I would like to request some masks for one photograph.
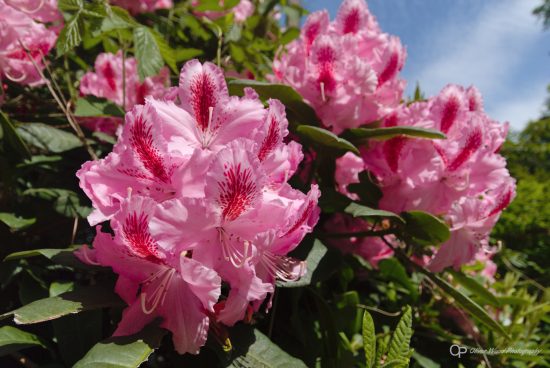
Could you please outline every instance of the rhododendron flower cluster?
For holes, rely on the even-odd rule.
[[[162,326],[172,331],[174,345],[179,353],[196,353],[205,342],[210,321],[231,325],[245,318],[247,311],[257,311],[274,290],[275,280],[296,280],[305,273],[304,262],[286,256],[312,228],[318,220],[317,200],[320,194],[315,185],[307,195],[293,188],[286,182],[293,174],[302,158],[301,146],[295,142],[283,143],[288,132],[284,106],[277,100],[269,100],[266,109],[252,89],[247,89],[243,97],[229,96],[223,72],[213,64],[192,60],[183,67],[176,92],[161,99],[150,97],[130,111],[112,152],[103,160],[86,162],[77,174],[81,187],[91,200],[95,209],[88,219],[92,225],[109,219],[114,236],[99,229],[92,250],[84,248],[78,253],[81,259],[111,267],[119,275],[116,290],[129,305],[115,334],[124,335],[136,332],[153,319],[162,317]],[[230,288],[226,296],[221,294],[222,282]]]
[[[506,169],[506,160],[497,152],[505,139],[508,127],[489,118],[483,110],[481,96],[474,87],[466,88],[450,84],[442,90],[439,95],[428,100],[401,106],[384,118],[382,127],[411,126],[438,130],[446,134],[447,139],[440,140],[417,139],[400,136],[381,142],[370,142],[369,148],[362,151],[362,160],[349,154],[338,160],[336,175],[340,190],[345,194],[348,183],[358,182],[358,173],[365,168],[375,175],[379,182],[383,193],[379,208],[395,212],[414,210],[423,210],[444,218],[450,226],[452,237],[438,249],[429,266],[435,272],[449,266],[457,267],[472,260],[480,248],[487,246],[489,234],[503,209],[507,207],[515,195],[515,182]]]
[[[140,82],[137,70],[137,62],[135,58],[124,58],[120,50],[117,54],[107,53],[103,53],[98,56],[95,61],[95,72],[88,71],[82,78],[80,84],[80,91],[81,95],[91,95],[102,98],[105,98],[129,110],[135,105],[144,103],[147,96],[160,97],[166,93],[166,88],[169,84],[169,70],[165,67],[161,69],[158,75],[145,78],[143,82]],[[122,123],[122,119],[118,118],[111,117],[107,118],[87,118],[82,121],[89,129],[110,133],[114,133],[116,127]]]
[[[44,69],[43,59],[54,46],[57,38],[56,32],[48,28],[42,22],[53,22],[62,18],[57,10],[57,1],[53,0],[46,1],[30,0],[0,0],[0,79],[4,77],[14,82],[27,85],[34,86],[44,83],[38,69]]]
[[[398,38],[382,32],[375,19],[370,13],[364,0],[346,0],[342,4],[335,20],[330,23],[328,12],[324,10],[312,13],[307,19],[302,29],[300,38],[292,42],[274,63],[274,81],[285,83],[296,89],[316,111],[325,126],[330,127],[336,133],[378,120],[399,104],[405,84],[397,75],[404,65],[406,53]]]
[[[194,11],[194,13],[200,16],[204,16],[212,20],[217,19],[229,13],[233,14],[234,18],[233,18],[236,23],[243,23],[249,17],[254,13],[255,8],[253,3],[249,0],[240,0],[238,4],[234,7],[227,11]],[[192,3],[193,6],[197,6],[201,5],[201,0],[193,0]],[[218,5],[222,6],[224,5],[224,1],[220,0]]]
[[[111,0],[111,4],[125,8],[131,13],[134,14],[150,12],[153,12],[158,9],[169,9],[173,7],[173,4],[172,0]]]

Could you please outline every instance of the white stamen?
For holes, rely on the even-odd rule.
[[[302,261],[288,257],[284,256],[279,256],[272,253],[266,250],[262,255],[261,260],[264,265],[269,272],[273,277],[281,280],[286,282],[291,281],[295,281],[299,279],[304,272],[305,266],[305,261]],[[299,264],[300,270],[296,273],[292,272],[297,261]]]
[[[322,100],[324,102],[326,102],[325,87],[324,82],[321,82],[320,85]]]
[[[235,268],[239,268],[241,267],[251,259],[252,259],[252,248],[250,247],[251,243],[247,240],[243,241],[244,249],[244,255],[232,243],[230,238],[229,240],[223,228],[218,228],[219,240],[222,248],[222,252],[225,260],[231,262]]]
[[[160,285],[157,286],[152,293],[149,299],[146,292],[142,292],[140,296],[141,306],[142,312],[145,314],[150,314],[154,312],[158,306],[163,304],[172,278],[175,273],[175,269],[165,269],[158,272],[146,280],[143,284],[151,283],[159,279],[159,278],[162,273],[162,278],[160,278]],[[151,307],[147,309],[147,304],[151,305]]]

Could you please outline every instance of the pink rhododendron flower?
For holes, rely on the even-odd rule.
[[[375,19],[370,13],[364,0],[346,0],[342,4],[335,20],[330,22],[327,10],[312,13],[307,19],[302,29],[300,38],[288,45],[286,50],[274,62],[274,81],[290,85],[303,95],[316,111],[325,126],[330,127],[337,134],[348,128],[352,128],[375,121],[383,117],[399,104],[405,83],[397,77],[404,64],[406,53],[398,38],[381,32]]]
[[[142,83],[139,79],[137,69],[137,60],[134,58],[126,58],[124,64],[125,68],[123,72],[123,58],[122,53],[120,50],[116,55],[111,53],[102,53],[96,58],[95,65],[95,72],[87,72],[82,78],[80,84],[80,91],[81,95],[91,95],[102,98],[105,98],[121,106],[125,106],[127,110],[138,104],[144,104],[146,96],[161,97],[166,93],[166,87],[169,83],[169,72],[166,67],[162,68],[158,75],[145,78]],[[122,119],[109,117],[107,118],[90,118],[82,119],[82,124],[93,130],[114,134],[117,126],[121,124]],[[124,95],[124,82],[126,92]]]
[[[153,12],[158,9],[168,9],[173,7],[173,4],[172,0],[111,0],[110,2],[114,5],[122,7],[128,10],[130,13],[135,14],[149,12]]]
[[[353,236],[348,238],[335,238],[328,241],[329,244],[339,249],[344,253],[350,253],[359,255],[370,263],[373,267],[377,267],[378,263],[383,259],[389,258],[393,256],[394,252],[389,246],[385,244],[383,240],[377,237],[371,237]],[[359,233],[373,230],[372,225],[365,220],[338,213],[332,216],[325,224],[325,230],[330,233],[336,234]],[[396,240],[391,236],[386,236],[389,241]]]
[[[458,267],[472,260],[479,249],[487,243],[488,235],[498,218],[501,211],[506,208],[515,195],[515,183],[506,169],[506,161],[498,152],[506,137],[507,127],[492,120],[485,114],[480,94],[474,87],[466,88],[449,84],[439,95],[426,101],[401,106],[383,119],[382,127],[409,126],[439,130],[448,135],[446,140],[417,139],[400,136],[379,142],[369,142],[369,148],[363,151],[363,168],[357,158],[347,155],[337,161],[336,180],[340,191],[348,196],[347,185],[358,181],[357,175],[362,169],[368,170],[376,176],[384,193],[379,205],[381,209],[397,212],[412,210],[422,210],[443,217],[451,227],[451,239],[439,248],[429,267],[436,272],[448,266]]]
[[[292,188],[287,182],[296,170],[302,158],[301,146],[295,142],[284,143],[289,130],[284,107],[278,100],[269,100],[266,108],[252,89],[247,89],[243,97],[230,96],[221,70],[213,64],[191,60],[182,68],[179,86],[169,91],[164,99],[146,98],[144,105],[137,105],[129,112],[112,152],[104,159],[85,163],[77,174],[81,187],[92,201],[95,210],[88,219],[93,225],[109,219],[116,237],[99,234],[92,250],[86,248],[78,252],[79,258],[113,267],[126,287],[116,289],[129,305],[116,334],[128,334],[136,331],[155,316],[163,317],[163,326],[172,331],[179,352],[193,352],[204,343],[204,333],[208,328],[206,314],[227,326],[249,318],[251,311],[257,311],[269,294],[273,294],[276,280],[296,280],[305,273],[305,263],[287,256],[317,222],[319,214],[317,203],[320,194],[316,185],[306,194]],[[117,248],[131,247],[132,255],[119,265],[113,261],[120,257]],[[229,286],[229,292],[218,300],[220,285],[219,279]],[[136,296],[136,285],[141,285],[142,296]],[[189,321],[178,316],[185,312]],[[143,270],[135,269],[143,263]]]
[[[10,1],[0,0],[0,76],[17,83],[35,86],[44,83],[38,71],[29,57],[35,62],[38,68],[44,69],[43,59],[55,44],[57,37],[56,33],[48,28],[43,24],[36,22],[30,11],[35,8],[25,8],[36,5],[33,1]],[[37,17],[38,20],[45,20],[46,18]],[[46,4],[42,4],[43,8],[38,9],[46,9]],[[25,52],[25,47],[30,53]]]
[[[254,13],[255,8],[253,3],[249,0],[240,0],[240,2],[234,7],[229,10],[225,11],[194,11],[194,13],[200,16],[204,16],[212,20],[214,20],[226,15],[226,14],[231,13],[234,15],[234,21],[237,23],[243,23],[249,17]],[[201,0],[192,0],[192,6],[197,6],[201,5]],[[224,0],[220,0],[219,3],[220,6],[224,6]]]

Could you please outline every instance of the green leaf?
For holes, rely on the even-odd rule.
[[[381,275],[389,280],[394,281],[404,287],[409,291],[412,298],[415,300],[419,297],[418,289],[411,280],[402,264],[398,260],[394,258],[388,258],[380,261],[378,265]]]
[[[52,321],[53,330],[56,337],[56,344],[66,365],[72,367],[79,360],[99,341],[103,338],[102,333],[103,321],[102,314],[102,310],[96,309],[68,315]]]
[[[35,346],[46,347],[39,337],[35,335],[21,330],[11,326],[4,326],[0,328],[0,357],[20,350],[29,347]]]
[[[352,202],[345,208],[344,212],[349,214],[355,217],[368,218],[379,217],[395,219],[401,222],[404,222],[403,218],[396,214],[388,211],[375,209],[362,205]]]
[[[281,84],[275,84],[251,80],[229,80],[228,85],[229,91],[231,95],[235,95],[244,96],[244,88],[248,87],[252,88],[257,92],[261,99],[266,100],[271,98],[280,100],[299,122],[310,124],[318,124],[320,121],[315,112],[307,103],[305,103],[301,95],[289,86]]]
[[[124,117],[125,113],[123,109],[119,106],[108,100],[100,98],[93,96],[82,97],[77,99],[75,106],[75,116],[84,117]]]
[[[446,135],[440,131],[410,126],[398,126],[394,127],[370,128],[356,128],[350,129],[343,134],[351,140],[356,139],[362,140],[367,139],[385,140],[400,136],[405,136],[415,138],[440,139],[446,139]]]
[[[1,315],[0,318],[5,318],[13,315],[15,323],[20,324],[32,324],[56,319],[66,315],[78,313],[82,311],[122,305],[120,298],[110,290],[98,287],[89,287],[61,294],[58,296],[36,300],[13,311]]]
[[[347,186],[347,190],[358,195],[360,203],[370,207],[378,207],[378,203],[382,196],[382,192],[377,184],[376,179],[367,171],[363,171],[358,174],[359,182],[357,183],[352,183]]]
[[[66,189],[50,188],[32,188],[23,192],[23,195],[29,196],[42,199],[49,201],[53,201],[53,209],[61,215],[72,218],[77,216],[84,218],[88,216],[92,209],[81,204],[79,196],[74,192]]]
[[[450,231],[448,225],[441,219],[423,211],[410,211],[401,213],[402,218],[405,220],[405,235],[410,242],[421,245],[435,245],[440,244],[448,240],[450,236]]]
[[[266,336],[258,330],[254,328],[253,332],[246,333],[247,326],[239,326],[234,333],[239,333],[238,337],[231,336],[236,353],[241,355],[235,357],[228,367],[239,368],[254,368],[258,367],[267,368],[284,368],[288,367],[297,368],[306,367],[306,365],[300,360],[291,356],[276,345]]]
[[[60,33],[56,43],[56,47],[58,56],[64,55],[69,51],[73,49],[77,46],[82,42],[82,34],[84,31],[84,22],[81,16],[82,10],[83,9],[79,9],[64,26]]]
[[[279,41],[281,45],[285,45],[289,43],[295,39],[300,36],[300,31],[299,29],[294,27],[289,27],[283,34],[279,40]]]
[[[500,303],[498,299],[486,288],[476,280],[462,273],[451,270],[447,271],[452,275],[454,280],[471,292],[478,297],[487,304],[496,307],[500,307]]]
[[[455,299],[455,301],[473,316],[492,330],[500,334],[509,340],[510,338],[507,333],[501,325],[490,317],[488,313],[479,305],[470,298],[459,291],[447,282],[438,276],[411,262],[409,264],[427,276],[439,287],[447,294]]]
[[[2,129],[3,135],[2,139],[3,139],[21,156],[25,158],[30,158],[31,156],[30,152],[28,148],[25,143],[19,135],[15,127],[7,115],[0,111],[0,125]]]
[[[46,124],[40,123],[26,123],[18,126],[17,129],[20,135],[28,144],[43,150],[55,153],[61,153],[82,146],[81,140],[75,135],[64,130],[58,129]]]
[[[429,358],[424,356],[420,354],[416,351],[414,351],[412,355],[412,356],[419,366],[423,368],[441,368],[440,364],[437,363]]]
[[[320,146],[325,148],[334,149],[345,152],[350,151],[358,155],[359,155],[359,151],[353,144],[329,131],[319,127],[308,125],[300,125],[297,129],[297,133],[302,137],[307,139]]]
[[[113,337],[98,343],[80,360],[72,367],[76,368],[136,368],[146,361],[151,353],[159,346],[162,338],[166,331],[154,326],[148,326],[139,333],[129,336]]]
[[[152,31],[147,27],[143,26],[134,27],[133,35],[135,48],[135,54],[138,64],[138,70],[139,78],[143,81],[146,77],[153,76],[159,73],[164,64],[159,45],[157,44],[156,39]]]
[[[186,61],[203,54],[203,50],[191,48],[188,48],[184,49],[178,49],[174,50],[174,57],[176,62],[181,62]]]
[[[375,328],[374,323],[372,317],[366,309],[364,312],[363,319],[362,333],[363,339],[363,345],[365,353],[366,363],[366,368],[370,368],[374,366],[374,362],[376,355],[376,341]]]
[[[83,0],[58,0],[58,8],[63,11],[70,12],[74,12],[79,10],[83,8],[84,4]]]
[[[0,213],[0,221],[7,225],[13,231],[18,231],[26,228],[30,226],[36,222],[35,218],[26,219],[17,216],[12,213]]]
[[[88,265],[81,262],[74,254],[75,249],[78,247],[76,246],[65,249],[38,249],[23,251],[12,253],[5,257],[3,261],[10,261],[29,258],[42,256],[50,260],[55,263],[75,268],[88,269],[97,267]]]
[[[404,361],[408,362],[410,354],[410,342],[412,335],[412,310],[410,306],[407,306],[392,336],[386,360],[387,362],[398,361]]]
[[[163,60],[170,68],[174,73],[178,74],[179,72],[178,68],[176,64],[176,58],[174,49],[172,49],[163,37],[165,37],[156,31],[157,30],[152,29],[151,31],[153,35],[155,41],[158,47]]]
[[[314,276],[317,268],[327,252],[327,248],[322,243],[322,242],[316,239],[305,261],[307,269],[305,275],[296,281],[286,282],[277,282],[277,286],[287,288],[301,287],[305,286],[310,285],[315,278]]]

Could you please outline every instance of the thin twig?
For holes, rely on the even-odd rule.
[[[278,300],[278,293],[276,288],[274,293],[273,300],[273,307],[271,312],[269,328],[268,332],[268,336],[271,340],[273,328],[274,324],[275,316],[277,308]]]
[[[356,306],[363,309],[369,310],[375,312],[391,317],[396,317],[401,315],[403,313],[399,312],[393,312],[395,313],[385,311],[377,308],[368,306],[361,304],[357,304]]]

